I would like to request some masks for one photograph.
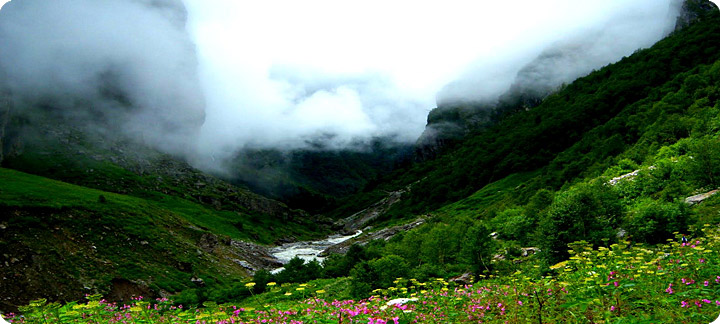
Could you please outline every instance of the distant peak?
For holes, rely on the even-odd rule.
[[[682,3],[681,9],[676,22],[675,31],[677,31],[687,27],[709,15],[715,13],[720,12],[720,10],[716,4],[708,0],[684,0]]]

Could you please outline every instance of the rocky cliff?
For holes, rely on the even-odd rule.
[[[680,13],[676,20],[675,31],[688,27],[695,22],[712,14],[717,14],[720,10],[716,4],[708,0],[683,0],[681,6]]]

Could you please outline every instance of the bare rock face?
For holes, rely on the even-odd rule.
[[[709,15],[720,11],[716,4],[708,0],[685,0],[682,4],[681,10],[676,22],[675,31],[677,31],[687,27]]]

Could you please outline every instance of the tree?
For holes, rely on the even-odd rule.
[[[476,223],[467,230],[464,239],[464,243],[460,252],[460,254],[467,264],[471,266],[473,272],[477,274],[491,271],[491,262],[492,256],[495,250],[495,242],[490,236],[490,230],[484,224]]]
[[[557,196],[542,219],[539,228],[538,242],[543,252],[551,263],[557,262],[567,256],[567,244],[580,240],[584,240],[596,245],[600,245],[603,238],[615,238],[616,228],[622,213],[622,208],[619,198],[605,183],[594,183],[588,184],[584,183],[571,188]]]
[[[687,212],[684,204],[657,201],[649,198],[645,198],[637,201],[628,214],[624,226],[635,241],[656,244],[664,242],[667,238],[671,238],[674,231],[684,231],[687,225]]]
[[[701,186],[710,186],[714,188],[720,187],[720,140],[709,137],[705,137],[698,140],[691,146],[690,153],[693,158],[689,166],[691,172],[690,176],[694,180]]]

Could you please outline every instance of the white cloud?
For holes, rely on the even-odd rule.
[[[330,130],[338,133],[338,139],[396,134],[403,140],[412,141],[423,131],[428,109],[434,107],[436,94],[445,85],[471,70],[487,76],[475,91],[493,93],[507,88],[519,68],[551,43],[587,30],[609,27],[629,35],[627,39],[617,39],[618,43],[637,42],[625,55],[660,38],[662,33],[652,30],[640,31],[642,41],[637,40],[637,25],[657,26],[659,21],[666,21],[670,0],[603,0],[581,1],[570,0],[466,1],[391,1],[371,0],[356,2],[329,0],[287,1],[186,0],[190,14],[190,30],[198,46],[202,77],[208,100],[208,120],[204,133],[205,140],[231,146],[247,144],[284,145],[296,146],[320,132]],[[621,29],[616,22],[634,20],[640,20]],[[613,52],[601,65],[623,56]]]

